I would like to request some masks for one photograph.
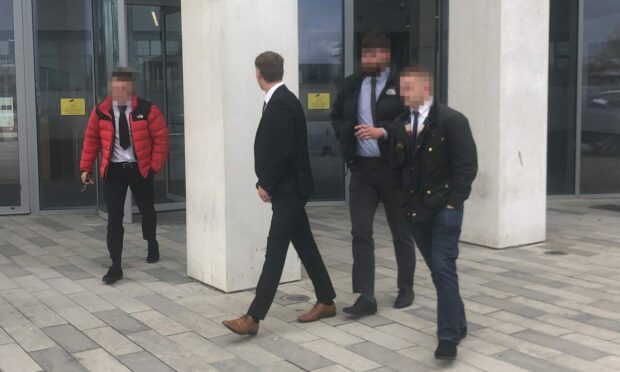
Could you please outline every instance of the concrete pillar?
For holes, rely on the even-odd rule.
[[[466,214],[462,238],[464,241],[495,248],[505,248],[544,241],[546,234],[546,184],[547,120],[549,0],[456,0],[449,3],[449,45],[448,100],[450,105],[468,116],[478,146],[479,172],[470,200],[466,204]]]
[[[259,89],[255,79],[254,59],[261,51],[272,50],[282,54],[285,60],[285,82],[293,92],[298,92],[298,60],[297,1],[285,0],[182,0],[185,119],[185,144],[187,177],[187,244],[188,276],[227,292],[251,288],[255,286],[264,261],[266,241],[271,213],[270,206],[262,203],[256,194],[253,149],[254,138],[260,117],[264,95]],[[299,280],[301,271],[298,258],[291,248],[282,281]]]

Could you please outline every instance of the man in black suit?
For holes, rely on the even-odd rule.
[[[397,284],[399,292],[394,304],[394,308],[403,308],[412,304],[414,298],[413,285],[415,264],[414,241],[403,220],[397,190],[388,164],[389,144],[389,136],[384,127],[389,124],[405,110],[398,94],[398,77],[390,67],[391,55],[390,40],[383,34],[369,33],[362,38],[362,71],[347,77],[333,106],[331,115],[333,127],[340,144],[344,159],[351,170],[350,191],[350,208],[353,260],[352,280],[353,292],[361,294],[354,305],[343,309],[344,312],[354,316],[370,315],[377,312],[377,303],[374,295],[375,267],[373,228],[375,214],[380,202],[384,206],[393,241],[398,272]]]
[[[262,115],[255,139],[255,169],[258,180],[256,185],[260,199],[266,203],[271,203],[273,214],[267,243],[265,263],[256,290],[256,296],[245,316],[222,323],[232,331],[240,335],[257,334],[260,320],[264,319],[274,299],[284,266],[289,244],[292,243],[315,288],[317,301],[311,310],[297,318],[301,322],[310,322],[336,315],[336,308],[333,300],[336,295],[326,268],[323,262],[312,234],[305,207],[309,197],[313,192],[313,180],[309,160],[305,114],[297,97],[282,83],[283,73],[283,59],[279,54],[272,52],[264,52],[257,57],[255,63],[257,80],[261,89],[266,92]]]
[[[408,108],[388,129],[391,140],[390,163],[397,176],[397,182],[403,191],[406,219],[409,223],[418,247],[431,272],[432,278],[437,294],[437,316],[439,344],[435,353],[436,359],[455,359],[457,352],[457,344],[468,334],[464,305],[460,295],[456,262],[459,252],[458,244],[463,220],[464,204],[471,191],[471,186],[477,174],[477,150],[467,118],[460,113],[444,105],[434,102],[432,75],[422,65],[405,69],[401,74],[400,81],[401,95]]]

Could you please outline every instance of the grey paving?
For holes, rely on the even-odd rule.
[[[551,201],[548,210],[548,241],[537,245],[499,251],[462,244],[459,271],[470,336],[461,343],[458,360],[454,364],[437,363],[432,356],[436,342],[436,297],[429,273],[421,259],[417,266],[414,305],[401,311],[392,308],[396,290],[396,267],[388,228],[381,210],[375,223],[378,314],[358,320],[347,318],[344,314],[312,324],[297,324],[294,319],[314,302],[312,286],[308,278],[280,286],[270,313],[256,337],[237,337],[219,323],[246,310],[254,291],[224,294],[186,277],[185,213],[162,213],[158,230],[163,260],[151,265],[144,263],[145,247],[139,223],[126,226],[125,279],[114,286],[104,286],[100,279],[109,263],[105,242],[105,222],[93,215],[18,216],[0,217],[0,369],[7,372],[18,363],[24,370],[69,371],[124,367],[134,371],[323,371],[424,371],[449,369],[456,371],[620,371],[620,233],[620,212],[592,207],[614,201]],[[336,288],[338,309],[351,303],[356,297],[350,293],[351,277],[350,227],[347,207],[309,207],[314,234]],[[306,295],[309,301],[300,303],[289,295]],[[547,251],[563,251],[565,256],[547,255]]]
[[[120,310],[109,310],[96,313],[95,314],[98,318],[102,320],[115,329],[119,332],[126,335],[128,334],[147,331],[151,329],[133,317],[124,312]]]
[[[31,355],[36,362],[46,371],[71,372],[86,371],[86,369],[70,354],[59,347],[46,349],[32,352]]]
[[[45,333],[65,350],[71,353],[83,351],[97,348],[99,346],[72,325],[61,325],[42,329]]]

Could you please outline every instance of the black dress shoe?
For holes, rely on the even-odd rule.
[[[343,308],[343,312],[355,316],[374,315],[377,311],[377,303],[375,298],[366,296],[360,296],[353,305],[349,307]]]
[[[123,278],[123,273],[121,268],[119,267],[111,266],[105,276],[102,279],[104,283],[109,285],[114,283]]]
[[[435,358],[439,360],[455,360],[457,353],[457,343],[447,340],[440,340],[437,348],[435,352]]]
[[[413,290],[404,290],[400,289],[399,292],[394,304],[394,308],[399,309],[405,308],[409,306],[413,303],[414,298],[414,294]]]
[[[147,263],[154,263],[158,262],[160,258],[159,251],[159,245],[157,241],[156,240],[148,243],[148,254],[146,259]]]
[[[467,327],[461,327],[460,330],[460,336],[461,340],[467,337],[468,330]]]

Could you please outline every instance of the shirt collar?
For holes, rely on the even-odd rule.
[[[433,96],[431,96],[425,101],[423,105],[419,106],[417,110],[414,110],[414,108],[411,108],[411,113],[412,115],[414,111],[418,111],[421,117],[427,117],[430,111],[431,107],[433,103]]]
[[[382,82],[387,81],[390,75],[391,71],[390,67],[387,67],[386,69],[382,71],[380,75],[378,77],[378,81]]]
[[[275,92],[280,86],[284,85],[284,82],[280,82],[276,84],[267,91],[264,102],[266,103],[264,104],[268,104],[269,101]]]
[[[382,83],[387,81],[390,76],[391,72],[391,71],[390,67],[386,67],[386,68],[379,73],[380,74],[375,75],[377,83]],[[366,81],[370,81],[370,78],[374,75],[366,75],[365,78]]]
[[[114,109],[118,109],[118,106],[120,106],[119,102],[115,100],[113,100],[113,107]],[[132,107],[132,101],[130,100],[126,102],[125,105],[128,109]]]

